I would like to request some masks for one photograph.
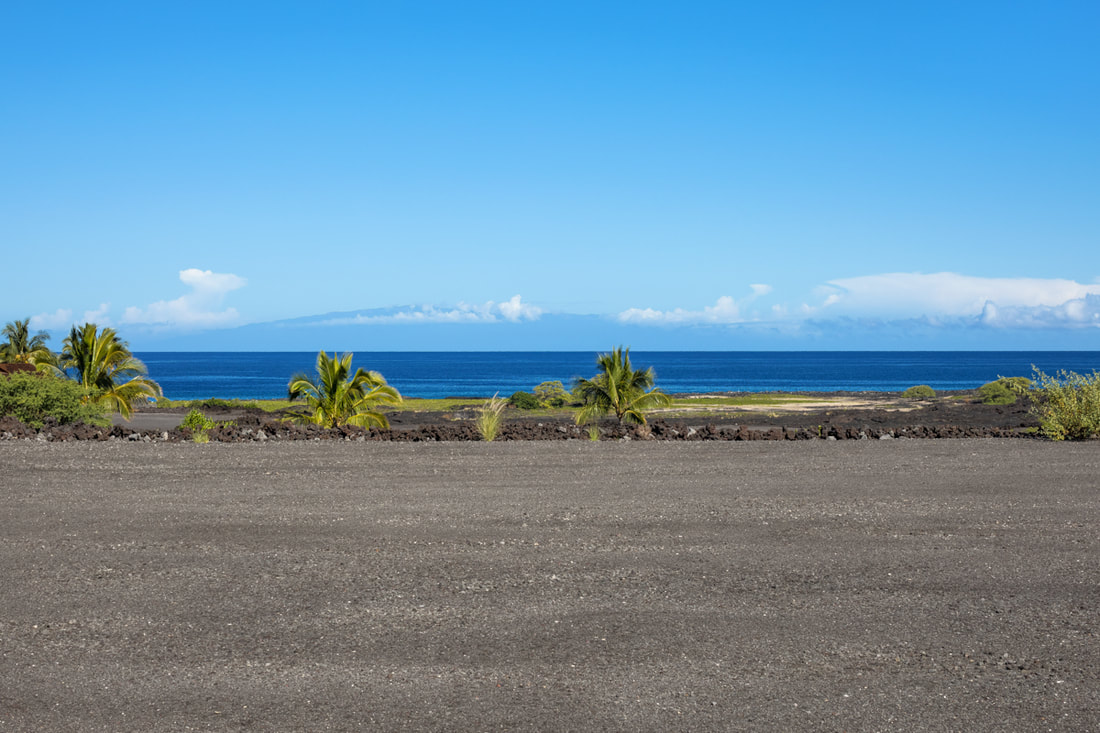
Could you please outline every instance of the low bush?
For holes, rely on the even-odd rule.
[[[561,381],[547,381],[536,386],[533,391],[535,397],[542,406],[549,407],[562,407],[569,403],[571,397],[570,393],[566,391]]]
[[[213,428],[215,424],[213,420],[207,416],[197,408],[192,408],[185,417],[181,424],[181,428],[186,428],[192,431],[207,430]]]
[[[517,391],[509,398],[508,403],[519,409],[528,410],[540,408],[542,406],[536,396],[530,393],[522,391]]]
[[[1009,405],[1014,404],[1017,400],[1017,394],[1006,384],[1001,380],[997,380],[985,384],[978,388],[977,392],[982,404],[993,405]]]
[[[180,427],[188,429],[191,434],[193,442],[200,443],[205,443],[209,441],[208,431],[215,427],[215,422],[199,410],[195,408],[192,408],[181,423]]]
[[[1082,375],[1072,372],[1060,371],[1056,376],[1049,376],[1035,368],[1035,384],[1031,391],[1035,403],[1032,409],[1040,423],[1040,433],[1053,440],[1080,440],[1100,435],[1100,373],[1094,371],[1091,375]]]
[[[935,390],[928,385],[916,385],[906,390],[902,393],[902,398],[921,399],[927,399],[934,398],[936,394]]]
[[[104,408],[92,402],[85,404],[83,400],[87,395],[82,386],[73,380],[31,373],[18,373],[8,376],[0,376],[0,416],[12,416],[26,425],[40,429],[48,418],[60,424],[67,424],[81,422],[92,425],[105,426],[109,424]]]
[[[1011,390],[1020,393],[1031,389],[1033,385],[1033,381],[1025,377],[999,377],[997,381],[1003,384]]]
[[[978,388],[978,394],[983,404],[1002,405],[1015,404],[1018,396],[1030,390],[1033,384],[1032,380],[1025,377],[1000,377],[996,380],[985,384]]]

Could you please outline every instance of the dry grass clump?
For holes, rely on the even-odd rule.
[[[491,442],[498,436],[503,411],[507,404],[507,400],[499,397],[497,393],[480,407],[475,423],[478,431],[484,441]]]

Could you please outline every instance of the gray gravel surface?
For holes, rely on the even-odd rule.
[[[0,454],[0,731],[367,730],[599,730],[1100,731],[1100,452],[1096,443],[1071,445],[1029,441],[895,441],[787,443],[240,444],[4,443]]]

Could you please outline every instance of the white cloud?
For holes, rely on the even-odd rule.
[[[833,280],[828,283],[836,290],[827,295],[821,306],[833,314],[878,315],[910,315],[976,317],[981,316],[989,303],[997,309],[1007,308],[1019,313],[1029,309],[1055,309],[1072,301],[1082,300],[1091,295],[1100,295],[1100,284],[1082,284],[1071,280],[1027,278],[986,278],[944,272],[931,274],[913,273],[891,273]]]
[[[101,303],[97,309],[85,311],[81,319],[74,318],[72,309],[59,308],[52,313],[43,313],[30,317],[30,329],[67,329],[79,323],[94,323],[100,326],[111,326],[111,321],[108,315],[110,308],[109,303]]]
[[[999,328],[1045,328],[1088,327],[1100,328],[1100,295],[1089,294],[1083,298],[1069,300],[1055,306],[1039,306],[1027,307],[1011,306],[1003,307],[991,302],[986,304],[980,316],[980,322],[984,325]]]
[[[235,308],[220,310],[225,294],[245,286],[246,280],[236,275],[219,273],[193,268],[180,271],[179,280],[191,288],[191,292],[170,301],[157,301],[143,308],[131,306],[126,309],[122,317],[123,322],[175,326],[204,327],[228,325],[238,320],[239,315]]]
[[[29,327],[33,330],[67,328],[75,323],[72,310],[59,308],[55,312],[38,314],[31,317]]]
[[[513,322],[524,320],[534,320],[538,319],[542,312],[537,306],[521,303],[521,296],[517,294],[507,301],[499,305],[499,310],[502,316],[506,319]]]
[[[753,292],[753,297],[758,297],[766,295],[772,292],[772,286],[765,284],[749,284]]]
[[[183,283],[193,288],[198,293],[214,295],[219,297],[231,291],[244,287],[248,283],[245,279],[233,274],[214,273],[208,270],[203,271],[196,268],[191,268],[180,271],[179,278]]]
[[[730,324],[752,320],[743,314],[743,308],[752,301],[771,292],[771,286],[762,284],[749,285],[753,292],[739,302],[730,296],[720,296],[714,305],[705,307],[701,310],[689,310],[681,308],[664,311],[648,308],[631,308],[619,313],[617,317],[620,322],[648,325]]]
[[[94,323],[100,326],[110,326],[111,322],[108,315],[110,307],[108,303],[102,303],[97,309],[84,312],[82,322],[85,323]]]
[[[360,314],[350,317],[337,318],[324,321],[320,325],[372,324],[445,323],[494,323],[503,321],[516,322],[537,320],[542,315],[542,309],[536,306],[524,303],[520,295],[516,295],[500,304],[490,300],[482,304],[459,303],[452,307],[443,308],[430,305],[413,306],[390,313],[366,315]]]

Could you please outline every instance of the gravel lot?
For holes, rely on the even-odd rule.
[[[0,443],[0,731],[360,730],[599,730],[1100,731],[1100,445],[1014,440],[893,441],[782,443],[519,443],[487,444],[288,443],[284,444]]]

